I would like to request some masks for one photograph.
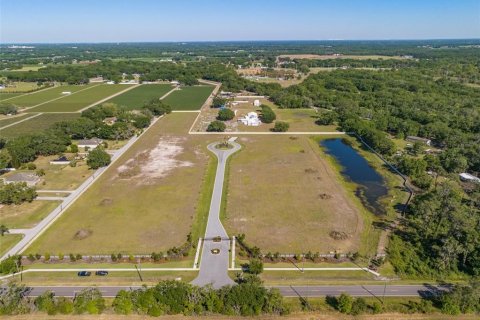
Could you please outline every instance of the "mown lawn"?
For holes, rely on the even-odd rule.
[[[207,99],[213,90],[214,86],[202,85],[200,86],[181,87],[181,89],[173,92],[168,96],[164,100],[164,102],[170,105],[173,110],[196,110],[200,109],[203,104]]]
[[[23,235],[17,234],[5,234],[4,236],[0,237],[0,256],[3,256],[3,254],[17,243],[23,238]]]
[[[112,85],[102,84],[91,87],[86,90],[72,94],[64,98],[50,102],[32,109],[34,112],[73,112],[78,111],[98,101],[106,98],[123,90],[128,89],[131,85],[114,84]]]
[[[62,86],[40,90],[29,94],[21,95],[9,100],[5,101],[5,103],[16,105],[18,107],[31,107],[48,101],[53,99],[60,98],[59,100],[65,99],[69,95],[63,95],[60,93],[69,91],[73,93],[80,90],[96,85],[96,84],[90,85],[72,85]]]
[[[44,218],[55,208],[60,204],[60,201],[50,201],[36,200],[29,203],[28,202],[17,205],[1,205],[0,215],[0,219],[4,225],[5,225],[9,228],[31,228],[33,227]]]
[[[70,113],[57,113],[53,114],[43,114],[34,118],[20,123],[0,131],[1,136],[6,138],[10,138],[17,137],[22,135],[38,133],[48,128],[57,122],[67,120],[74,119],[80,117],[80,114]]]
[[[147,102],[152,99],[156,98],[160,98],[173,88],[170,84],[146,84],[138,87],[134,89],[130,90],[125,93],[113,98],[107,101],[124,107],[128,110],[139,109]]]
[[[15,116],[5,117],[1,117],[0,120],[0,128],[4,127],[11,124],[35,115],[35,113],[26,113],[24,114],[20,114]]]

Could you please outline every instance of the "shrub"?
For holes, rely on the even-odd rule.
[[[59,252],[58,259],[60,260],[64,260],[64,254],[60,253]]]
[[[350,314],[354,315],[358,315],[366,312],[368,307],[368,306],[365,299],[363,298],[358,298],[354,300],[352,304]]]
[[[266,105],[262,105],[260,106],[261,110],[261,114],[260,117],[262,122],[267,123],[271,123],[276,120],[276,115],[270,107]]]
[[[289,128],[289,123],[281,121],[276,121],[274,127],[273,129],[272,127],[272,131],[277,132],[287,132]]]
[[[221,121],[215,120],[208,125],[207,130],[209,132],[221,132],[225,131],[226,127],[226,125]]]
[[[44,256],[44,261],[49,261],[51,257],[49,253],[46,253]]]
[[[59,297],[57,301],[57,309],[59,313],[64,314],[70,314],[73,312],[74,308],[73,302],[69,299],[65,297]]]
[[[352,297],[349,294],[343,293],[336,299],[336,309],[342,313],[349,314],[352,310],[353,301]]]
[[[254,274],[257,275],[263,272],[263,262],[259,259],[251,259],[248,265],[248,273]]]
[[[94,314],[98,314],[102,313],[105,308],[105,301],[102,296],[101,292],[96,288],[88,288],[81,291],[76,297],[74,301],[74,307],[75,313],[81,314],[85,313]]]
[[[217,120],[224,121],[232,120],[236,114],[230,109],[224,108],[226,109],[221,109],[218,114],[217,119]]]
[[[41,295],[34,299],[34,304],[39,311],[47,312],[49,315],[53,315],[57,313],[57,309],[55,303],[54,296],[53,292],[49,291],[46,291]]]
[[[70,148],[70,152],[74,153],[78,153],[79,150],[78,145],[74,144],[72,144],[68,147]]]

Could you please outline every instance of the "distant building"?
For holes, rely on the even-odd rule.
[[[90,139],[82,140],[78,141],[78,147],[85,148],[93,149],[99,146],[103,141],[102,139],[97,138],[94,138]]]
[[[406,140],[412,142],[420,142],[425,144],[426,145],[430,146],[431,144],[431,140],[426,138],[423,138],[415,136],[407,136]]]
[[[255,99],[253,103],[254,107],[259,107],[261,105],[260,101],[261,100]]]
[[[475,182],[480,183],[480,178],[479,178],[468,173],[461,173],[459,174],[460,180],[461,180],[465,182]]]
[[[70,164],[70,161],[68,160],[66,156],[62,156],[57,159],[50,161],[50,164],[53,165],[66,165]]]
[[[65,95],[69,95],[73,92],[69,91],[64,91],[60,94]]]
[[[246,116],[238,119],[238,121],[248,126],[258,126],[262,123],[261,122],[256,112],[249,112]]]
[[[27,172],[19,172],[7,176],[3,178],[3,180],[5,184],[26,182],[25,183],[30,187],[35,186],[40,180],[40,179],[36,174]]]
[[[98,77],[89,78],[89,82],[92,83],[99,83],[104,81],[103,77],[102,76],[98,76]]]
[[[104,119],[103,122],[104,123],[108,125],[112,125],[117,121],[117,117],[108,117]]]

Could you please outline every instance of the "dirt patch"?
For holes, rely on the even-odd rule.
[[[182,145],[185,139],[176,137],[161,137],[155,147],[150,150],[138,154],[132,159],[128,160],[125,164],[118,167],[117,171],[119,177],[124,179],[137,178],[141,179],[142,184],[148,184],[153,182],[154,180],[162,178],[168,175],[173,169],[183,167],[189,167],[193,165],[191,162],[178,160],[177,157],[182,154],[184,149]]]
[[[113,202],[114,201],[110,198],[105,198],[101,200],[99,204],[101,206],[107,206],[112,204]]]
[[[329,235],[330,235],[330,237],[336,240],[344,240],[349,238],[349,235],[347,233],[338,231],[331,231]]]
[[[332,196],[328,194],[324,193],[321,193],[319,196],[319,198],[323,200],[330,199],[332,198]]]
[[[91,230],[87,229],[81,229],[75,233],[74,238],[76,240],[82,240],[87,238],[93,234],[93,232]]]

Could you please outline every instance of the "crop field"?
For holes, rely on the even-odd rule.
[[[18,124],[11,126],[0,131],[1,136],[6,138],[10,138],[17,137],[22,135],[38,133],[42,130],[47,129],[55,123],[61,121],[73,119],[80,117],[80,114],[70,113],[57,113],[53,114],[42,114],[36,117],[29,120],[24,121]]]
[[[1,102],[15,105],[18,107],[30,107],[58,98],[64,99],[68,95],[63,95],[60,93],[64,92],[69,91],[73,93],[77,91],[82,90],[93,86],[97,84],[90,85],[74,85],[60,86],[52,88],[48,88],[27,94],[18,96],[8,100]]]
[[[127,110],[140,109],[144,103],[152,99],[156,98],[160,98],[173,88],[170,84],[146,84],[138,87],[134,89],[130,90],[125,93],[111,99],[107,101],[122,106],[126,107]]]
[[[196,110],[200,109],[210,95],[214,88],[213,86],[203,85],[199,85],[201,86],[182,87],[181,90],[175,91],[173,92],[164,99],[164,102],[170,105],[173,110]]]
[[[181,246],[186,240],[186,236],[192,229],[201,192],[201,188],[209,159],[206,148],[208,137],[194,137],[187,139],[187,130],[196,117],[196,113],[177,113],[168,115],[157,122],[115,163],[38,239],[27,251],[32,252],[56,252],[88,254],[107,254],[120,252],[126,254],[135,254],[165,251],[174,246]]]
[[[73,112],[78,111],[98,101],[106,98],[114,94],[129,88],[131,85],[114,84],[112,85],[102,84],[93,86],[86,90],[67,96],[64,98],[53,101],[34,108],[32,110],[40,112]]]
[[[31,228],[33,227],[44,218],[55,208],[60,204],[60,201],[49,201],[37,200],[29,203],[27,202],[20,205],[1,205],[0,215],[0,219],[4,225],[5,225],[9,228]]]
[[[16,93],[20,94],[28,92],[34,90],[38,88],[38,86],[36,82],[13,82],[8,85],[8,86],[1,90],[2,93]]]
[[[24,113],[26,114],[21,114],[14,116],[8,116],[10,117],[4,116],[0,116],[0,128],[1,128],[14,123],[30,117],[36,114],[34,113]]]
[[[361,232],[365,228],[357,205],[347,193],[338,180],[337,174],[325,159],[319,147],[310,138],[303,136],[251,136],[238,139],[243,147],[241,151],[232,157],[230,164],[228,190],[224,214],[224,224],[231,235],[244,233],[248,244],[258,246],[264,252],[298,253],[310,250],[314,252],[354,252],[359,249]]]
[[[0,104],[3,100],[12,98],[24,94],[19,92],[13,93],[8,92],[0,91]]]

